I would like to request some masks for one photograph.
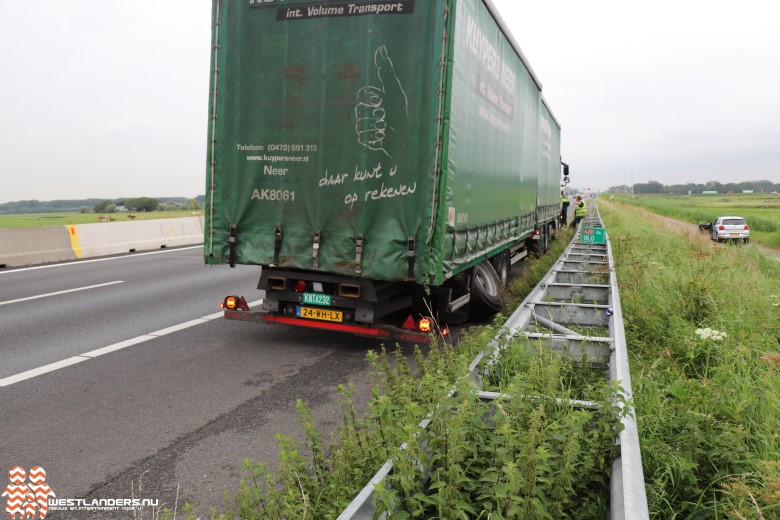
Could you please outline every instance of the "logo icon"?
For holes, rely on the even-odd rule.
[[[46,481],[46,472],[42,467],[36,466],[31,469],[29,475],[29,483],[27,483],[27,474],[22,467],[16,466],[9,471],[10,484],[6,486],[1,496],[7,497],[6,510],[12,520],[17,518],[24,519],[46,518],[48,510],[48,497],[57,497]]]

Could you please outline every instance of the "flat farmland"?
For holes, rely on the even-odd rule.
[[[719,216],[736,215],[745,218],[751,230],[751,240],[776,249],[780,249],[780,195],[762,194],[702,195],[681,196],[677,195],[646,195],[616,194],[604,196],[610,199],[630,204],[658,214],[693,223],[710,222]]]
[[[75,225],[113,221],[117,222],[187,217],[202,215],[203,211],[195,212],[181,210],[170,211],[138,212],[134,213],[120,212],[102,214],[90,213],[57,213],[23,214],[0,215],[0,229]]]

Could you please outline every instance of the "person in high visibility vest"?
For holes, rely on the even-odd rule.
[[[575,215],[570,227],[576,228],[581,220],[586,216],[587,212],[587,205],[579,193],[575,198]]]
[[[559,227],[563,227],[567,225],[568,217],[568,210],[570,203],[569,199],[565,196],[564,191],[561,191],[561,200],[560,223]]]

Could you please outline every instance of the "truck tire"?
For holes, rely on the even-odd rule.
[[[493,257],[491,261],[499,280],[499,287],[503,289],[508,286],[509,276],[509,272],[511,267],[509,251],[506,250]]]
[[[499,312],[502,306],[499,296],[499,278],[495,270],[489,261],[484,261],[472,268],[471,285],[471,297],[469,305],[469,319],[476,321],[483,320],[492,316]]]
[[[552,239],[553,227],[551,224],[548,224],[543,227],[542,231],[543,235],[543,250],[542,248],[543,253],[547,253],[550,247],[550,244]]]
[[[539,228],[539,234],[538,239],[532,240],[529,249],[530,252],[534,257],[539,258],[549,250],[550,232],[548,225],[544,225]]]

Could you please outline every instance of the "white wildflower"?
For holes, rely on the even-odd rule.
[[[710,339],[714,341],[720,341],[724,339],[727,335],[725,331],[719,331],[709,328],[698,328],[695,332],[700,338],[705,340]]]

